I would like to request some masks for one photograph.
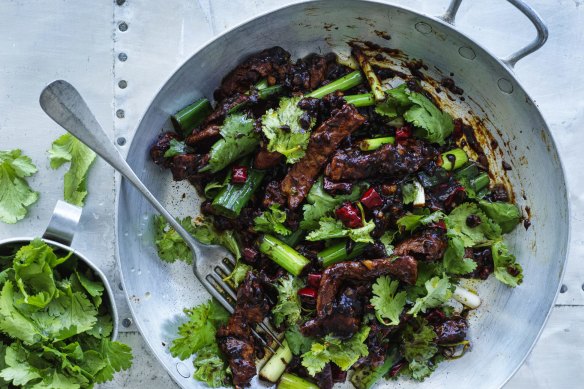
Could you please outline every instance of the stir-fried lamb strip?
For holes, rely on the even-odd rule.
[[[401,177],[418,171],[423,165],[427,163],[438,155],[438,151],[433,147],[422,141],[412,139],[395,145],[388,144],[373,152],[364,152],[357,148],[353,148],[348,150],[340,150],[336,152],[331,161],[326,167],[325,172],[326,176],[335,181],[352,181],[382,175],[386,175],[396,177]]]
[[[305,336],[316,337],[322,337],[330,333],[342,338],[349,338],[359,330],[361,323],[361,319],[363,312],[363,307],[362,298],[367,295],[367,288],[361,287],[354,288],[348,286],[334,302],[333,314],[325,317],[319,317],[309,320],[301,326],[301,331]]]
[[[332,195],[345,194],[350,194],[353,188],[353,183],[341,182],[336,182],[332,181],[326,177],[325,177],[323,181],[323,189],[328,193]]]
[[[165,167],[169,167],[171,162],[171,158],[165,158],[164,155],[169,148],[172,139],[179,139],[179,135],[174,132],[167,132],[160,135],[157,140],[153,143],[150,149],[150,155],[154,163]]]
[[[178,181],[186,179],[190,179],[198,176],[198,172],[199,168],[207,164],[209,158],[208,154],[203,155],[197,154],[180,154],[182,155],[177,155],[172,158],[171,169],[170,167],[173,176],[173,180]]]
[[[253,164],[254,168],[264,170],[271,168],[278,164],[282,160],[283,155],[277,152],[271,152],[264,148],[262,148],[255,156]]]
[[[290,61],[290,54],[280,47],[276,46],[262,51],[251,56],[227,75],[223,80],[219,89],[214,92],[215,100],[220,101],[227,97],[232,95],[237,92],[244,93],[249,90],[251,86],[258,82],[262,78],[271,78],[277,82],[282,82],[289,71]]]
[[[298,61],[293,65],[291,67],[285,81],[286,86],[295,91],[308,91],[313,90],[320,86],[325,80],[328,73],[328,69],[335,61],[335,56],[323,56],[312,54]]]
[[[226,98],[218,104],[214,111],[207,117],[203,123],[203,127],[209,124],[218,124],[222,123],[225,118],[230,111],[234,108],[238,106],[246,104],[248,102],[252,102],[257,101],[257,94],[249,94],[237,93],[232,96]]]
[[[432,322],[430,323],[435,331],[437,336],[434,342],[439,345],[452,345],[461,342],[465,339],[468,328],[467,320],[461,316],[455,315],[444,320]]]
[[[354,261],[342,262],[329,266],[323,273],[319,287],[316,307],[317,311],[317,317],[325,317],[333,313],[334,302],[341,284],[346,280],[350,280],[354,282],[372,281],[378,277],[384,275],[390,275],[407,284],[414,284],[417,279],[417,262],[412,256],[402,256],[395,258],[387,258],[372,260]]]
[[[419,260],[426,261],[434,261],[442,258],[446,249],[447,249],[448,243],[443,230],[438,228],[429,228],[431,229],[426,229],[416,235],[409,238],[396,245],[394,250],[394,254],[399,256],[410,255]]]
[[[293,165],[281,184],[282,191],[288,198],[288,205],[290,209],[295,209],[302,203],[330,155],[335,151],[341,141],[362,125],[366,119],[358,113],[354,106],[346,104],[340,110],[333,112],[332,117],[322,123],[311,135],[305,156],[297,163]]]
[[[233,377],[233,382],[236,387],[247,385],[256,373],[254,343],[251,327],[263,320],[270,309],[270,304],[260,279],[251,272],[248,272],[245,279],[238,289],[236,306],[234,314],[230,317],[227,325],[217,329],[217,339],[221,349],[228,360]]]
[[[202,150],[207,151],[213,144],[213,143],[219,139],[220,133],[221,128],[217,125],[210,125],[198,132],[195,132],[187,137],[185,140],[185,144],[198,150]]]

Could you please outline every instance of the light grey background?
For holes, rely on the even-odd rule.
[[[0,238],[41,234],[56,202],[62,195],[64,167],[56,171],[50,169],[46,151],[63,130],[45,116],[38,105],[38,96],[43,87],[54,79],[66,79],[77,87],[113,140],[130,135],[154,94],[173,70],[213,36],[251,17],[291,2],[279,0],[107,0],[38,0],[22,1],[0,0],[0,150],[20,148],[33,159],[40,171],[28,183],[41,194],[39,202],[32,206],[28,217],[15,225],[0,224]],[[552,388],[579,387],[584,378],[584,244],[584,208],[582,155],[584,111],[584,0],[533,0],[529,2],[549,25],[550,39],[541,50],[519,62],[516,68],[517,77],[538,104],[555,137],[566,168],[572,207],[572,237],[569,262],[564,282],[566,291],[559,295],[556,306],[539,342],[525,364],[506,387],[511,388]],[[100,266],[112,281],[122,320],[130,317],[115,265],[114,250],[114,173],[104,162],[97,160],[89,176],[89,192],[80,229],[73,245]],[[458,28],[490,49],[496,55],[504,56],[533,38],[534,30],[521,15],[503,0],[475,0],[463,2],[457,18]],[[101,387],[158,388],[175,386],[146,348],[131,323],[120,338],[134,347],[135,361],[132,370],[117,375],[116,380]],[[387,2],[401,5],[432,15],[441,15],[449,2],[444,0],[396,0]],[[118,86],[120,79],[128,82],[125,90]],[[124,21],[128,29],[122,32],[118,26]],[[119,53],[126,53],[127,61],[120,61]]]

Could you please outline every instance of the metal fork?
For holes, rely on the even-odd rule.
[[[236,292],[223,280],[232,270],[235,262],[231,253],[221,246],[215,245],[204,245],[195,240],[160,203],[152,194],[137,176],[110,140],[77,90],[66,81],[59,80],[53,82],[42,91],[39,101],[42,108],[48,116],[100,156],[116,170],[138,190],[178,233],[184,240],[190,249],[193,256],[193,267],[195,275],[208,292],[232,315],[236,299]],[[266,320],[258,325],[272,340],[281,345],[275,332],[271,328]],[[254,336],[260,340],[263,345],[273,352],[267,340],[258,332],[252,329]],[[200,266],[202,257],[211,265]]]

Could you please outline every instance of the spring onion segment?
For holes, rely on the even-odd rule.
[[[295,375],[288,373],[282,374],[282,376],[277,386],[277,389],[318,389],[318,386],[306,380]]]
[[[383,137],[381,138],[377,138],[365,139],[359,142],[359,148],[363,151],[373,151],[378,149],[386,144],[395,144],[395,137]]]
[[[352,88],[362,83],[364,80],[363,76],[360,71],[354,71],[318,89],[306,95],[306,97],[321,98],[328,94],[332,93],[336,91],[344,91]]]
[[[442,168],[448,171],[456,170],[460,168],[468,162],[468,156],[464,150],[459,148],[454,149],[442,154]]]
[[[468,307],[472,309],[475,309],[479,307],[481,303],[481,300],[479,296],[466,289],[462,287],[457,285],[454,292],[452,296],[455,300]]]
[[[366,243],[355,243],[349,253],[347,250],[347,246],[345,242],[337,244],[333,245],[323,250],[318,253],[318,259],[322,264],[323,268],[325,268],[339,262],[356,258],[362,254],[368,244]]]
[[[260,251],[265,254],[271,259],[283,268],[295,276],[299,276],[302,271],[310,262],[307,258],[302,255],[295,250],[278,239],[270,235],[264,235],[259,246]]]
[[[360,66],[367,79],[372,90],[373,95],[376,101],[380,102],[385,100],[386,98],[385,94],[382,88],[382,84],[381,82],[375,73],[366,55],[358,48],[354,47],[352,52]]]
[[[262,368],[259,373],[260,377],[263,379],[273,383],[277,382],[280,377],[284,371],[287,365],[291,361],[293,356],[291,351],[285,339],[282,344],[271,357]],[[292,387],[298,387],[297,385]]]
[[[208,99],[203,98],[184,108],[171,117],[171,120],[176,130],[185,136],[190,134],[193,129],[202,123],[205,118],[212,112],[212,108]]]

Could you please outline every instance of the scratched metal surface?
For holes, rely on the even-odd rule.
[[[46,154],[52,140],[63,133],[38,107],[38,94],[47,83],[58,78],[66,79],[77,86],[112,139],[130,138],[138,120],[154,94],[174,69],[214,35],[248,18],[291,2],[278,0],[171,0],[160,2],[154,0],[66,1],[16,1],[2,0],[0,7],[0,149],[20,148],[33,159],[40,171],[28,182],[42,194],[38,203],[32,206],[28,218],[15,225],[0,224],[0,238],[39,234],[43,231],[56,201],[61,197],[64,168],[54,171],[50,169]],[[577,387],[584,378],[584,329],[584,216],[584,171],[581,167],[580,147],[584,142],[580,124],[584,121],[584,2],[580,0],[534,0],[528,2],[537,9],[550,28],[550,37],[544,48],[519,63],[516,68],[516,75],[539,106],[553,133],[566,167],[572,206],[572,239],[564,289],[540,340],[527,362],[506,387],[513,388],[550,388]],[[89,193],[80,229],[73,244],[103,269],[114,287],[122,320],[130,317],[123,293],[118,287],[119,275],[115,268],[114,249],[114,173],[104,162],[97,161],[89,177]],[[506,55],[529,40],[534,32],[526,20],[502,0],[476,0],[463,2],[457,21],[458,28],[498,55]],[[174,387],[173,383],[144,345],[130,320],[121,337],[135,348],[136,356],[134,367],[103,387],[149,388]],[[442,13],[448,1],[419,1],[395,0],[391,2],[433,15]]]

